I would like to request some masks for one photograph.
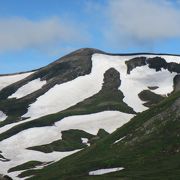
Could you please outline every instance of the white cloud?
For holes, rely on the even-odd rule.
[[[105,30],[106,36],[110,40],[120,45],[131,44],[142,45],[140,44],[147,45],[151,45],[155,42],[171,38],[180,37],[180,10],[174,6],[171,1],[165,0],[109,0],[106,8],[103,8],[104,11],[106,11],[106,15],[108,19],[109,24],[108,29]]]
[[[61,20],[56,17],[48,18],[50,19],[38,20],[31,20],[23,18],[15,17],[11,18],[1,18],[0,21],[0,52],[4,52],[14,50],[20,50],[24,48],[30,48],[28,47],[38,48],[42,48],[50,46],[56,44],[66,44],[70,45],[73,43],[78,43],[83,42],[87,40],[87,34],[84,33],[78,26],[73,23],[68,21],[69,20],[63,21]]]

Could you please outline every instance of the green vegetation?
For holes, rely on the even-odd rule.
[[[144,179],[150,180],[154,179],[161,180],[180,180],[180,143],[179,139],[180,125],[180,92],[177,92],[161,102],[161,103],[142,113],[140,113],[129,122],[110,135],[106,136],[93,145],[77,153],[63,159],[40,170],[30,170],[22,173],[19,177],[22,177],[32,175],[37,175],[29,179],[45,180],[49,179],[53,180],[58,179],[69,179],[73,180],[80,179],[101,179],[106,180],[110,179],[125,180],[146,180]],[[111,168],[113,167],[124,167],[125,169],[121,171],[99,176],[88,176],[88,172],[94,170],[104,168]],[[112,143],[123,137],[125,137],[123,140],[115,144]]]
[[[69,130],[65,131],[62,131],[62,140],[58,140],[53,142],[52,143],[39,146],[29,147],[28,149],[39,151],[41,151],[45,153],[50,153],[54,151],[62,151],[60,152],[67,151],[72,151],[77,149],[81,149],[87,147],[87,145],[82,143],[81,137],[82,138],[86,138],[90,139],[94,136],[84,131],[80,130]]]
[[[97,134],[98,135],[93,135],[81,130],[73,129],[69,129],[71,130],[62,131],[62,139],[52,142],[53,143],[37,146],[31,147],[27,148],[27,149],[39,151],[46,153],[50,153],[54,151],[58,151],[62,152],[71,151],[78,149],[81,149],[87,147],[87,145],[83,143],[82,142],[81,138],[87,138],[90,144],[94,144],[95,143],[102,138],[110,134],[103,129],[100,129]]]
[[[138,94],[139,98],[143,101],[146,101],[146,103],[144,103],[145,106],[150,107],[162,101],[165,97],[164,97],[160,95],[156,94],[153,92],[149,90],[144,90]]]
[[[16,171],[27,170],[28,169],[35,168],[37,166],[44,165],[44,163],[39,161],[29,161],[29,162],[22,164],[18,166],[12,168],[8,170],[8,173]]]
[[[107,136],[108,135],[110,134],[103,129],[99,129],[98,133],[97,134],[98,137],[102,138]]]

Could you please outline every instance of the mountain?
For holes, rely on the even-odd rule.
[[[180,56],[176,55],[164,54],[136,53],[138,54],[109,54],[96,49],[84,48],[71,53],[42,68],[28,72],[13,74],[0,75],[0,173],[3,179],[11,178],[16,179],[21,179],[25,178],[34,179],[68,179],[180,179],[180,142],[179,144],[180,116],[179,110],[180,102]]]

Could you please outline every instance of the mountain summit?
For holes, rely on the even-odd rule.
[[[164,54],[136,53],[138,54],[110,54],[96,49],[84,48],[71,53],[42,68],[28,72],[4,75],[0,75],[0,173],[4,179],[10,178],[17,179],[25,178],[34,179],[91,179],[95,178],[100,179],[146,179],[146,175],[149,174],[150,179],[159,179],[163,178],[176,179],[180,178],[180,173],[178,169],[180,162],[180,145],[178,140],[180,123],[179,103],[180,93],[180,56],[176,55]]]

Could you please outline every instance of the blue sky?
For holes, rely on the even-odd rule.
[[[180,0],[28,0],[5,0],[0,0],[0,74],[24,71],[38,68],[45,65],[70,52],[79,48],[90,47],[95,48],[114,53],[143,52],[169,53],[180,54]]]

